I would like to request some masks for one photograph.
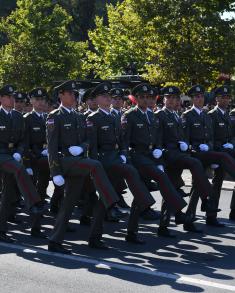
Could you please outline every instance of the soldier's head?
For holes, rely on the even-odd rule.
[[[68,108],[73,108],[76,102],[76,98],[75,91],[77,91],[76,84],[76,82],[72,80],[70,81],[66,81],[54,88],[54,90],[57,94],[60,100],[62,105]]]
[[[149,94],[149,98],[147,99],[148,107],[149,108],[152,110],[154,110],[156,106],[158,92],[156,88],[152,87],[152,89],[150,89]]]
[[[11,85],[4,85],[0,90],[0,102],[3,108],[7,109],[8,110],[12,110],[14,107],[14,99],[13,95],[14,91],[15,91],[13,86]]]
[[[121,110],[123,106],[125,98],[125,95],[123,90],[119,88],[113,88],[110,92],[110,94],[112,98],[111,103],[114,109]]]
[[[31,103],[30,104],[30,99],[28,95],[27,96],[27,97],[24,104],[24,108],[23,112],[26,113],[28,113],[32,111],[33,107]]]
[[[226,110],[229,105],[231,101],[231,95],[230,88],[227,86],[219,86],[214,92],[215,97],[217,104],[221,109],[225,109]]]
[[[177,96],[175,100],[175,104],[174,111],[180,111],[182,109],[181,98],[180,96]]]
[[[111,105],[111,97],[109,91],[110,93],[111,88],[111,84],[107,82],[104,82],[100,84],[93,89],[92,94],[95,98],[98,106],[101,108],[109,109]]]
[[[24,112],[25,102],[27,98],[27,94],[22,92],[17,92],[19,91],[15,92],[13,93],[15,94],[13,94],[15,102],[14,103],[14,109],[22,113]]]
[[[203,108],[205,99],[204,96],[205,91],[203,86],[199,85],[195,85],[189,89],[187,93],[188,96],[191,97],[192,103],[195,107],[201,109]]]
[[[161,89],[161,93],[163,96],[164,97],[163,102],[166,108],[170,110],[170,111],[174,111],[176,107],[177,103],[177,99],[179,98],[181,93],[179,88],[175,86],[168,86]]]
[[[145,83],[142,83],[136,86],[132,89],[132,95],[134,96],[137,103],[138,107],[144,111],[146,111],[149,105],[149,99],[153,98],[151,94],[153,90],[152,88],[149,84]]]
[[[98,107],[96,98],[95,97],[92,93],[92,92],[94,89],[95,88],[90,88],[88,89],[84,92],[82,100],[88,107],[90,109],[93,111],[96,111]]]
[[[47,91],[43,88],[34,88],[29,94],[30,99],[30,103],[32,104],[34,110],[40,113],[44,112],[46,108],[47,104],[48,95]]]

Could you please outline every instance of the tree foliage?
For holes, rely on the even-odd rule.
[[[4,83],[9,82],[15,84],[19,87],[26,90],[38,85],[44,86],[48,86],[54,81],[69,78],[82,77],[85,73],[82,60],[83,60],[85,51],[87,47],[87,43],[75,42],[71,41],[68,33],[67,28],[72,19],[62,7],[49,0],[17,0],[17,9],[12,12],[9,16],[1,21],[0,30],[6,34],[9,42],[0,49],[0,80]]]
[[[220,72],[229,73],[234,72],[235,62],[235,39],[234,20],[229,21],[221,18],[221,13],[234,10],[233,1],[225,1],[211,0],[207,1],[197,0],[126,0],[115,7],[111,5],[108,6],[108,25],[104,24],[103,19],[99,17],[96,20],[96,28],[89,35],[95,51],[88,54],[89,61],[97,75],[104,77],[120,74],[130,62],[136,62],[138,70],[145,71],[145,77],[153,82],[176,82],[183,86],[198,82],[203,84],[214,82]]]

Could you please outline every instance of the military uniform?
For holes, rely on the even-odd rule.
[[[158,111],[155,115],[159,120],[159,124],[160,132],[162,135],[162,147],[164,150],[164,157],[167,165],[172,166],[176,166],[177,172],[180,176],[180,170],[189,169],[192,175],[193,180],[200,193],[200,196],[203,202],[203,205],[207,205],[207,199],[212,193],[212,188],[207,178],[203,167],[200,161],[196,159],[191,157],[187,150],[189,143],[186,136],[185,137],[182,121],[176,116],[174,112],[169,110],[165,106],[162,110]],[[173,94],[178,95],[180,94],[178,87],[167,87],[163,89],[163,95],[169,95]],[[169,215],[165,210],[164,205],[162,208],[163,217],[162,220],[162,226],[167,226],[169,223]],[[181,150],[181,145],[183,143],[187,147],[183,150],[185,151]]]
[[[186,204],[184,200],[179,196],[166,174],[158,168],[158,165],[162,165],[162,160],[154,158],[152,153],[154,149],[162,149],[159,121],[153,113],[143,112],[137,107],[136,107],[126,111],[122,117],[122,127],[126,144],[129,151],[131,161],[140,173],[142,177],[148,178],[148,180],[153,180],[158,183],[161,194],[165,201],[168,209],[172,212],[176,213],[176,212],[181,210]],[[148,93],[151,89],[146,85],[139,85],[133,89],[133,96],[137,93]]]
[[[47,115],[43,113],[37,113],[34,109],[33,111],[24,115],[25,123],[25,141],[26,145],[25,152],[25,166],[28,168],[32,168],[33,172],[34,182],[35,180],[37,190],[42,199],[45,200],[46,196],[46,193],[50,178],[50,174],[47,155],[46,127],[46,121]],[[30,98],[47,98],[47,94],[45,90],[41,88],[37,88],[32,90],[30,94]]]
[[[142,182],[136,169],[132,165],[127,162],[125,163],[120,156],[123,155],[126,159],[127,152],[125,143],[122,136],[120,125],[120,121],[111,114],[99,108],[96,112],[88,116],[87,121],[88,136],[90,148],[90,155],[92,159],[97,159],[101,162],[114,186],[120,184],[120,178],[125,179],[134,197],[131,209],[131,212],[128,225],[128,233],[136,233],[138,230],[138,220],[140,213],[147,209],[149,207],[154,204],[154,200],[144,184]]]
[[[22,115],[17,111],[13,110],[8,112],[1,107],[0,112],[0,133],[1,131],[0,140],[0,170],[6,174],[13,175],[16,181],[21,194],[23,195],[26,205],[29,210],[37,212],[41,210],[36,208],[37,203],[40,203],[41,201],[40,197],[37,192],[21,161],[23,155],[24,149],[24,120]],[[5,233],[7,230],[7,219],[9,215],[9,206],[12,201],[10,192],[3,193],[1,208],[0,209],[0,231]],[[4,86],[0,91],[1,96],[7,95],[6,96],[12,95],[14,90],[12,86]],[[8,182],[7,175],[4,179],[4,185],[7,185],[12,181]]]
[[[100,239],[102,236],[102,227],[105,210],[111,207],[114,203],[118,201],[118,197],[109,181],[101,164],[95,160],[89,159],[87,154],[89,146],[86,139],[86,123],[83,115],[62,106],[60,106],[57,110],[53,111],[48,115],[47,122],[47,135],[49,158],[49,164],[54,183],[56,176],[63,175],[65,178],[65,196],[63,204],[60,209],[58,214],[53,232],[50,238],[50,242],[55,243],[61,243],[75,203],[80,193],[84,181],[84,177],[91,174],[94,183],[100,197],[97,206],[98,207],[94,216],[94,220],[91,231],[90,239]],[[56,90],[67,91],[73,91],[75,88],[75,83],[71,81],[58,86]],[[71,146],[81,147],[83,152],[79,155],[71,155]]]
[[[202,110],[200,114],[193,106],[191,109],[185,112],[182,116],[185,133],[188,141],[191,146],[191,150],[192,156],[200,160],[204,167],[208,167],[213,164],[217,164],[221,167],[215,170],[215,175],[213,179],[213,192],[210,196],[211,203],[214,207],[218,208],[220,193],[222,185],[223,179],[223,172],[219,169],[221,168],[230,174],[234,179],[235,173],[235,161],[227,154],[222,152],[214,151],[213,148],[213,132],[211,120],[209,116]],[[195,217],[196,209],[197,202],[199,197],[199,193],[196,183],[195,185],[195,192],[192,193],[187,213],[190,214],[192,219]],[[201,151],[199,146],[203,144],[209,146],[209,151]],[[206,216],[216,218],[216,213],[208,215]]]

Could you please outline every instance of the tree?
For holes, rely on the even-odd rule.
[[[49,86],[53,81],[71,78],[83,77],[85,73],[83,62],[84,55],[87,48],[87,43],[71,41],[67,28],[72,19],[62,7],[49,0],[17,0],[17,9],[10,14],[7,18],[3,19],[0,25],[0,30],[7,35],[9,43],[2,47],[0,51],[0,80],[4,83],[9,82],[14,84],[23,90],[28,90],[36,86]]]
[[[89,63],[94,67],[96,74],[105,77],[112,75],[120,74],[130,61],[135,61],[139,70],[145,72],[144,76],[149,80],[155,83],[164,82],[173,82],[186,87],[196,82],[204,84],[214,82],[220,72],[232,73],[235,67],[235,41],[234,20],[225,20],[221,18],[221,13],[225,11],[233,11],[232,1],[223,1],[211,0],[207,1],[197,0],[127,0],[115,7],[108,5],[108,25],[104,24],[102,18],[96,18],[96,29],[89,34],[95,52],[88,52]]]

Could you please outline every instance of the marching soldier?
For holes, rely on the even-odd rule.
[[[120,178],[125,179],[134,197],[132,204],[126,237],[126,241],[133,243],[140,244],[145,243],[137,237],[138,227],[138,220],[141,213],[154,204],[154,200],[144,184],[142,182],[136,169],[132,165],[128,163],[126,146],[121,132],[120,121],[117,115],[115,118],[111,113],[110,109],[111,101],[110,91],[111,87],[108,83],[102,83],[95,88],[93,92],[99,106],[98,110],[94,113],[89,115],[87,119],[88,137],[90,148],[90,154],[92,159],[99,159],[106,171],[113,185],[114,186],[120,184]]]
[[[122,118],[122,126],[127,147],[130,149],[130,158],[133,164],[144,178],[148,178],[149,180],[153,180],[158,183],[161,194],[165,201],[168,210],[176,214],[176,219],[177,223],[184,223],[184,214],[179,213],[186,204],[186,203],[179,195],[171,183],[168,177],[164,172],[162,166],[162,150],[161,137],[159,125],[159,121],[153,113],[147,111],[147,107],[148,103],[147,100],[152,89],[148,84],[140,84],[133,89],[132,94],[136,97],[137,106],[127,111]],[[158,234],[167,233],[165,228],[158,230]]]
[[[33,177],[36,188],[42,200],[45,201],[47,194],[47,188],[49,184],[50,178],[50,174],[48,162],[48,154],[46,138],[46,114],[44,113],[45,107],[47,101],[48,95],[44,88],[35,88],[29,93],[30,99],[33,109],[31,112],[24,115],[25,123],[25,149],[24,162],[28,173]],[[45,235],[41,232],[40,228],[40,219],[35,219],[31,231],[31,236],[45,238]]]
[[[216,89],[214,93],[217,104],[217,106],[212,110],[209,113],[213,123],[214,136],[215,150],[228,153],[235,160],[235,129],[234,116],[235,110],[231,111],[230,116],[228,112],[228,107],[230,103],[231,99],[231,94],[229,86],[221,86]],[[233,193],[231,204],[231,211],[229,217],[231,220],[235,220],[235,190]],[[221,174],[220,179],[221,179],[218,185],[218,190],[221,190],[222,183],[224,174]]]
[[[99,194],[99,200],[96,205],[96,209],[89,239],[89,246],[93,248],[98,248],[103,249],[107,248],[101,239],[103,230],[103,221],[106,210],[113,206],[118,201],[118,197],[109,181],[105,172],[100,162],[87,158],[88,150],[89,146],[86,139],[86,123],[83,115],[77,112],[72,109],[75,98],[74,90],[76,90],[76,85],[74,81],[67,81],[56,87],[55,89],[58,93],[61,103],[60,107],[48,115],[47,124],[47,133],[49,160],[49,164],[52,178],[55,185],[61,186],[65,185],[65,197],[63,203],[60,208],[52,234],[50,238],[48,250],[63,253],[70,253],[61,244],[63,240],[67,225],[72,213],[73,207],[76,202],[82,188],[85,176],[91,175],[96,188]]]
[[[124,96],[124,92],[122,89],[118,88],[114,88],[110,90],[110,94],[112,98],[111,101],[111,107],[110,112],[113,116],[117,118],[120,123],[121,121],[121,117],[123,113],[123,106],[125,98]],[[124,208],[129,208],[122,195],[123,191],[127,188],[127,186],[123,178],[120,178],[120,181],[117,187],[118,189],[118,194],[120,198],[119,202],[118,203],[119,207]]]
[[[30,213],[36,215],[43,213],[44,207],[38,194],[33,184],[22,163],[22,158],[24,150],[24,120],[22,115],[17,111],[13,110],[14,104],[14,100],[13,96],[14,88],[10,85],[6,85],[0,89],[0,99],[1,103],[0,116],[0,170],[5,173],[4,176],[4,185],[6,189],[11,185],[13,175],[20,192],[24,198],[27,207]],[[11,211],[12,194],[6,190],[2,197],[2,202],[0,210],[0,241],[9,242],[13,242],[13,239],[7,236],[7,222],[9,215],[9,211]]]
[[[204,103],[204,88],[199,85],[195,85],[188,91],[188,95],[191,96],[193,105],[191,109],[183,113],[182,117],[185,136],[191,147],[191,153],[193,157],[201,161],[201,162],[205,168],[211,166],[215,168],[215,175],[212,181],[213,192],[210,195],[209,199],[212,205],[218,210],[219,199],[223,180],[223,171],[228,172],[235,179],[235,162],[229,154],[221,152],[221,148],[216,146],[217,140],[213,134],[216,134],[216,130],[212,122],[211,118],[216,109],[208,115],[202,110]],[[188,209],[186,213],[192,220],[195,216],[197,203],[199,196],[199,191],[196,185],[193,184],[193,188]],[[224,225],[218,222],[216,212],[207,213],[206,224],[212,226],[222,227]],[[220,127],[225,131],[225,121],[218,122],[222,124]],[[198,230],[191,224],[191,230],[194,232],[198,232]],[[226,143],[223,140],[221,146]]]
[[[180,90],[174,86],[169,86],[162,89],[162,93],[164,97],[164,108],[155,114],[159,121],[159,128],[161,129],[160,133],[162,134],[162,147],[164,150],[164,157],[167,165],[171,166],[175,166],[177,173],[180,174],[180,170],[189,169],[192,175],[193,180],[196,186],[199,191],[202,202],[202,211],[216,211],[210,205],[207,199],[212,193],[212,188],[207,178],[204,170],[202,165],[199,160],[191,157],[188,152],[189,146],[189,142],[185,136],[182,121],[175,115],[174,111],[175,107],[176,99],[180,94]],[[167,229],[169,222],[170,216],[166,209],[163,202],[162,211],[162,216],[160,224],[161,229],[166,232],[164,236],[170,236]],[[191,222],[184,224],[185,229],[191,229]],[[187,225],[188,223],[190,227]]]

